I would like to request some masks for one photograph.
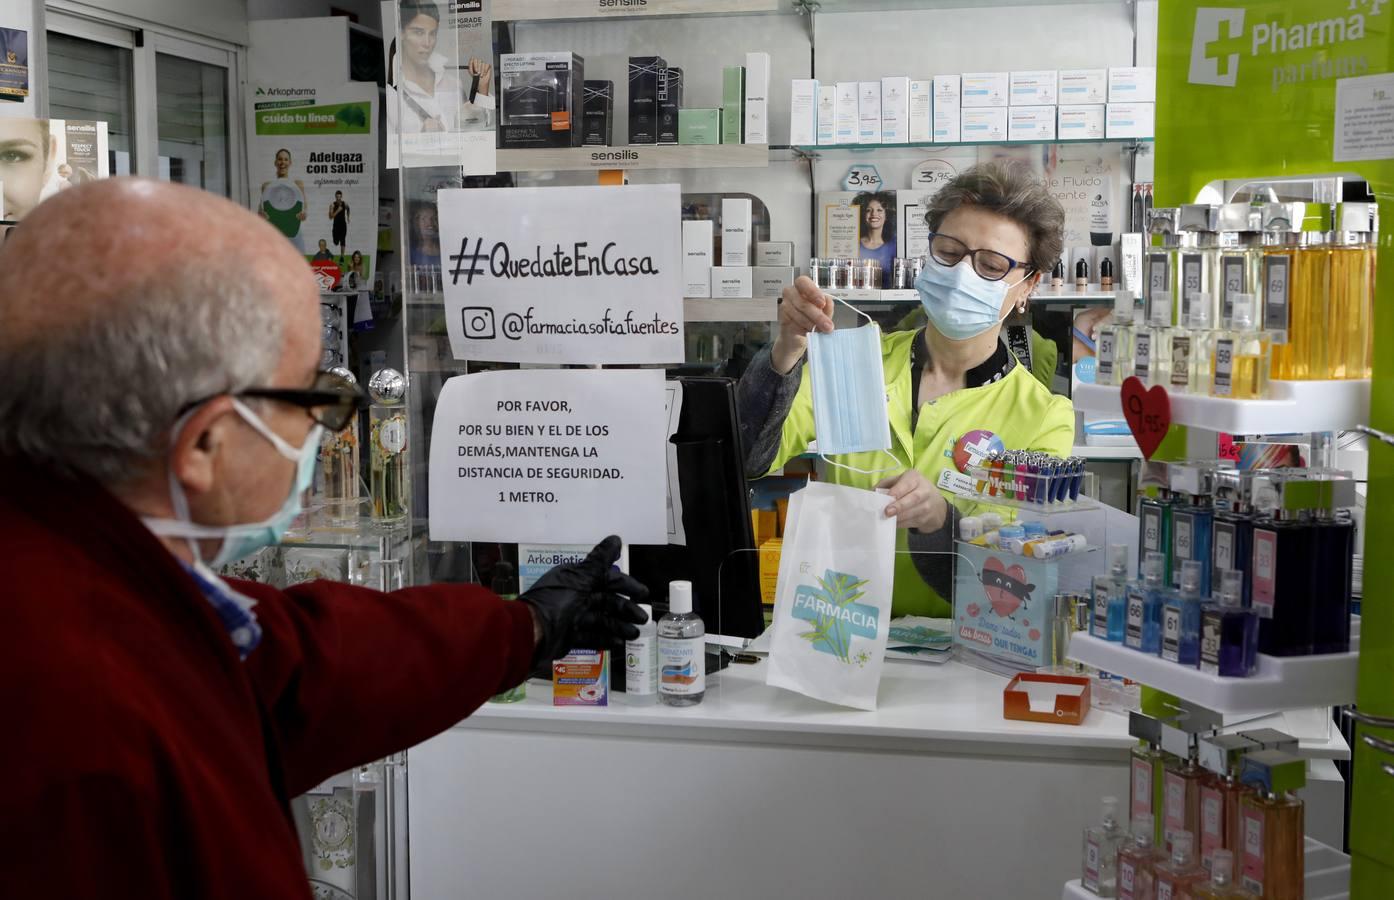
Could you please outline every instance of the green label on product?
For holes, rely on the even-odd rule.
[[[258,108],[255,114],[256,135],[308,136],[330,134],[338,135],[359,134],[371,134],[371,103],[349,103],[345,104],[318,106],[299,105],[292,107],[279,106],[269,109]]]

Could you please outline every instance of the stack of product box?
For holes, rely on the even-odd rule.
[[[1155,95],[1155,68],[1128,67],[1124,68],[967,73],[922,79],[894,76],[875,81],[820,84],[817,80],[803,79],[793,81],[790,110],[790,143],[795,146],[979,143],[1151,138]]]
[[[628,68],[629,96],[629,145],[669,145],[768,144],[768,94],[770,59],[767,53],[754,52],[746,54],[746,65],[723,68],[721,108],[683,108],[684,73],[682,69],[668,64],[661,56],[630,57]],[[609,118],[613,102],[613,86],[608,82],[589,82],[587,86],[595,85],[595,116]],[[608,135],[610,128],[607,120],[602,132]],[[603,129],[596,128],[596,140]]]
[[[720,264],[716,266],[715,227],[711,219],[683,221],[684,296],[690,298],[736,299],[778,298],[784,287],[792,284],[797,273],[793,265],[793,242],[753,242],[751,233],[752,201],[748,198],[722,198],[720,225]]]

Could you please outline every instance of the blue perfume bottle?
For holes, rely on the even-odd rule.
[[[1093,581],[1092,614],[1091,632],[1094,636],[1115,642],[1123,642],[1126,629],[1128,578],[1128,546],[1111,544],[1108,551],[1109,567],[1108,574],[1096,576]]]
[[[1127,598],[1127,615],[1124,645],[1154,655],[1159,654],[1161,646],[1161,614],[1167,591],[1164,582],[1165,557],[1158,551],[1147,552],[1142,565],[1142,578],[1129,587]]]
[[[1201,582],[1208,565],[1195,560],[1188,560],[1181,564],[1181,584],[1179,590],[1169,593],[1164,601],[1162,615],[1162,641],[1160,655],[1164,659],[1190,667],[1198,666],[1202,608]]]
[[[1236,570],[1224,570],[1219,580],[1220,590],[1214,602],[1205,605],[1202,610],[1201,625],[1200,669],[1208,674],[1230,677],[1247,677],[1253,673],[1257,662],[1258,619],[1256,613],[1242,605],[1244,574]]]
[[[1200,589],[1201,596],[1208,596],[1211,590],[1210,579],[1214,511],[1212,497],[1212,473],[1193,466],[1176,467],[1179,471],[1173,480],[1173,500],[1171,530],[1172,552],[1169,584],[1179,588],[1182,569],[1186,561],[1203,561]]]
[[[1170,574],[1169,565],[1172,553],[1172,514],[1173,504],[1170,489],[1160,488],[1157,497],[1142,496],[1139,502],[1138,514],[1139,520],[1139,571],[1148,554],[1154,552],[1161,553],[1163,557],[1163,581],[1169,584]]]
[[[1213,526],[1211,557],[1211,594],[1214,595],[1223,572],[1233,570],[1240,571],[1242,585],[1241,598],[1243,607],[1249,607],[1251,592],[1250,574],[1253,551],[1254,510],[1253,505],[1254,480],[1251,473],[1232,470],[1216,472],[1215,494],[1216,498]]]

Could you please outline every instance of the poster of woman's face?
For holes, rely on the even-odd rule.
[[[0,183],[3,187],[3,213],[0,218],[11,223],[21,220],[41,201],[45,184],[55,176],[57,147],[46,120],[0,117]]]

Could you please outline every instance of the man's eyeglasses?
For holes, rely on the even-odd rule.
[[[356,413],[368,406],[368,397],[358,385],[342,375],[329,371],[319,371],[311,387],[303,388],[250,388],[230,394],[234,396],[265,399],[302,407],[313,420],[332,432],[338,432],[352,422]],[[186,405],[180,415],[212,399],[214,395]]]
[[[974,270],[983,279],[989,281],[998,281],[1003,279],[1016,267],[1025,267],[1029,275],[1030,270],[1029,266],[995,250],[987,249],[971,249],[958,239],[948,235],[931,232],[929,236],[929,254],[943,266],[950,267],[957,265],[965,256],[971,257]]]

